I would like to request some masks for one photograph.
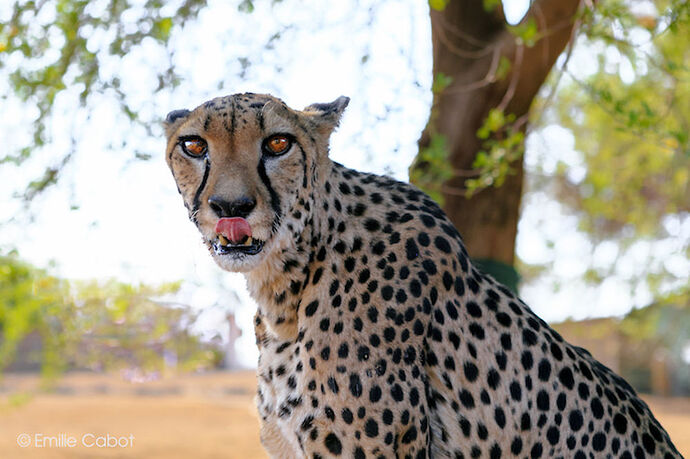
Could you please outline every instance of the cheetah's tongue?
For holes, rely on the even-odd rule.
[[[216,223],[215,232],[225,238],[231,243],[236,245],[245,243],[252,235],[251,227],[247,221],[243,218],[237,217],[231,218],[222,218]]]

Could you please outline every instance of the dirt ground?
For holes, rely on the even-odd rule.
[[[52,392],[46,393],[36,390],[38,382],[35,377],[8,375],[0,383],[0,458],[144,458],[148,459],[163,458],[237,458],[246,459],[266,457],[259,443],[258,421],[253,401],[255,382],[254,372],[239,372],[180,376],[144,383],[129,383],[113,375],[70,374],[61,378]],[[681,452],[690,458],[690,399],[669,399],[645,396],[646,400]],[[15,395],[18,389],[35,394],[27,398]],[[116,447],[98,447],[103,442],[109,442]],[[28,446],[20,447],[19,442],[29,442]]]

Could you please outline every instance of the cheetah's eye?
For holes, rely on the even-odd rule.
[[[181,141],[180,144],[184,152],[188,155],[194,157],[199,157],[205,154],[207,150],[207,142],[200,138],[189,138]]]
[[[276,134],[265,139],[262,146],[263,152],[271,156],[279,156],[284,154],[288,152],[292,145],[293,141],[290,135],[282,134]]]

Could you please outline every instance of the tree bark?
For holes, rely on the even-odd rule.
[[[492,11],[486,11],[483,6],[484,2],[476,0],[450,0],[443,11],[431,10],[434,76],[440,73],[452,77],[452,83],[441,92],[434,94],[432,113],[428,124],[419,141],[420,150],[429,145],[432,132],[446,136],[449,156],[449,166],[455,171],[454,176],[443,186],[444,210],[461,233],[472,257],[495,260],[512,266],[514,262],[515,242],[524,175],[523,159],[516,161],[512,166],[514,173],[508,176],[502,186],[483,189],[467,200],[462,191],[482,142],[476,134],[491,109],[498,107],[524,121],[532,102],[556,60],[570,40],[581,0],[536,0],[522,21],[536,20],[539,40],[531,47],[524,45],[509,31],[500,4]],[[502,55],[512,63],[508,76],[500,80],[495,78],[497,66]],[[525,129],[527,122],[523,122],[520,129]]]

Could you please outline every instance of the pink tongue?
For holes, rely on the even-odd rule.
[[[242,244],[247,238],[252,236],[251,228],[248,222],[243,218],[235,217],[233,218],[222,218],[216,223],[215,231],[217,234],[221,234],[233,244]]]

